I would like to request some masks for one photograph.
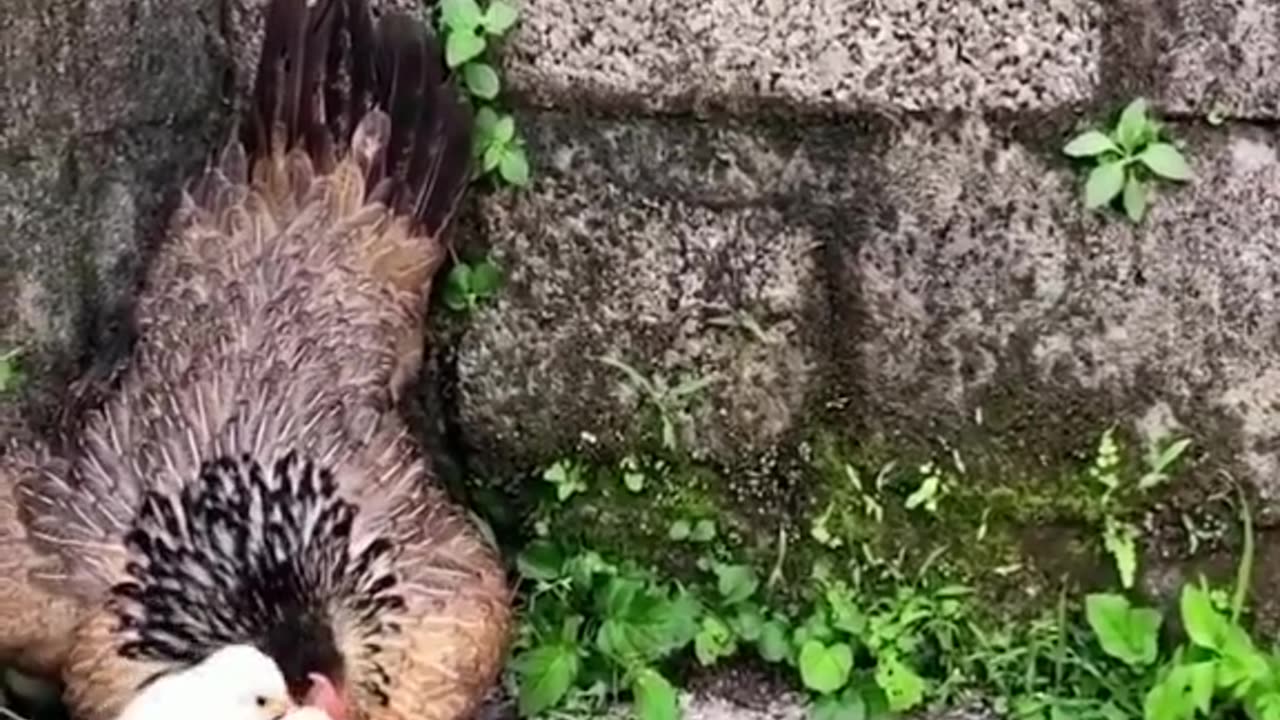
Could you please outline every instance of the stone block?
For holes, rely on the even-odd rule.
[[[481,214],[485,234],[509,280],[496,305],[476,315],[458,346],[459,413],[464,434],[480,450],[475,457],[528,460],[564,450],[587,432],[618,448],[643,402],[632,393],[618,393],[624,374],[599,362],[598,357],[615,356],[647,374],[655,370],[721,378],[697,405],[695,449],[725,456],[770,444],[793,427],[816,381],[815,324],[823,312],[818,247],[813,230],[766,200],[789,172],[786,159],[747,134],[684,125],[671,128],[648,122],[582,124],[564,116],[546,115],[530,124],[534,156],[547,160],[530,192],[485,201]],[[758,323],[758,333],[732,320],[738,312]],[[755,172],[767,166],[777,174]]]
[[[574,107],[588,95],[598,103],[614,101],[655,110],[680,110],[705,106],[750,107],[764,101],[807,109],[859,110],[875,105],[909,111],[963,108],[970,110],[1043,110],[1091,98],[1099,78],[1101,6],[1089,0],[1054,0],[1032,3],[980,0],[960,3],[936,0],[769,0],[747,3],[730,0],[643,0],[621,3],[604,0],[548,0],[524,4],[520,29],[508,53],[508,79],[525,96],[547,106]]]
[[[111,362],[110,354],[127,329],[122,324],[149,244],[158,241],[183,179],[203,162],[210,138],[203,122],[196,125],[145,127],[112,132],[70,144],[56,143],[28,146],[24,156],[0,167],[0,298],[0,347],[25,346],[40,390],[66,380],[65,372],[83,352],[97,362]]]
[[[982,122],[970,120],[949,138],[923,126],[906,131],[883,158],[884,199],[894,216],[844,248],[838,284],[857,288],[835,312],[845,357],[856,358],[848,374],[864,414],[919,429],[939,418],[1002,417],[1029,444],[1068,436],[1072,418],[1080,416],[1082,432],[1109,422],[1151,420],[1160,427],[1185,426],[1222,453],[1218,459],[1244,458],[1250,477],[1270,500],[1276,497],[1280,408],[1280,299],[1276,292],[1280,261],[1280,171],[1274,135],[1251,127],[1222,132],[1180,130],[1199,178],[1188,187],[1161,188],[1147,221],[1135,228],[1122,218],[1087,214],[1081,207],[1078,183],[1058,165],[1018,144],[1001,143]],[[1009,407],[1013,397],[1024,398],[1026,407]]]
[[[0,109],[0,148],[78,133],[99,133],[132,125],[168,123],[208,113],[219,92],[221,60],[217,2],[175,3],[162,0],[90,0],[76,3],[39,0],[9,0],[0,16]]]
[[[1162,13],[1166,23],[1162,31],[1162,51],[1159,61],[1162,103],[1167,109],[1175,112],[1205,115],[1218,105],[1230,115],[1239,118],[1272,120],[1280,113],[1280,2],[1273,0],[1177,0],[1169,4],[1172,12]]]

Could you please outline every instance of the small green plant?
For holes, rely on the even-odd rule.
[[[680,448],[678,428],[682,426],[688,428],[691,422],[689,404],[697,394],[719,380],[716,376],[700,377],[685,375],[672,386],[662,372],[656,372],[648,378],[626,362],[610,357],[601,357],[598,361],[623,372],[627,379],[627,385],[636,393],[649,402],[657,413],[660,425],[661,441],[664,448],[674,452]]]
[[[495,296],[502,284],[501,272],[490,259],[486,258],[472,265],[458,259],[446,277],[444,292],[444,302],[451,309],[458,312],[472,312],[483,302]]]
[[[717,532],[715,520],[708,518],[702,518],[693,523],[688,520],[680,519],[673,522],[669,529],[668,534],[669,539],[679,542],[708,543],[715,539]]]
[[[1100,437],[1089,475],[1103,489],[1099,501],[1104,515],[1102,536],[1104,548],[1113,557],[1123,588],[1133,588],[1137,573],[1139,532],[1136,525],[1122,516],[1119,500],[1121,496],[1144,493],[1168,481],[1170,468],[1185,454],[1191,443],[1186,439],[1169,442],[1158,440],[1148,450],[1144,458],[1145,471],[1135,482],[1124,482],[1120,442],[1115,438],[1115,428],[1109,428]]]
[[[586,492],[587,484],[585,477],[585,469],[580,465],[568,460],[560,460],[555,463],[545,470],[543,474],[543,479],[555,488],[557,502],[563,503],[576,493]]]
[[[1157,654],[1158,634],[1162,619],[1158,611],[1148,608],[1133,608],[1126,597],[1118,594],[1099,593],[1090,595],[1086,599],[1086,617],[1104,651],[1131,666],[1148,666],[1155,662]]]
[[[492,0],[483,7],[475,0],[444,0],[441,4],[440,29],[445,38],[445,57],[447,66],[457,72],[463,86],[476,102],[475,128],[473,154],[480,162],[477,171],[480,176],[496,173],[502,180],[514,186],[525,186],[529,183],[530,170],[523,140],[517,133],[514,116],[493,106],[502,89],[500,77],[487,55],[494,45],[515,26],[518,20],[518,9],[502,0]]]
[[[946,706],[977,693],[995,699],[995,712],[1015,720],[1184,720],[1246,716],[1251,720],[1280,720],[1280,657],[1258,650],[1239,623],[1253,554],[1251,526],[1245,511],[1245,543],[1235,592],[1185,588],[1182,614],[1190,642],[1170,652],[1160,643],[1164,621],[1157,610],[1136,605],[1123,591],[1098,592],[1071,603],[1064,583],[1055,608],[1028,622],[990,613],[976,590],[954,579],[940,547],[908,571],[903,556],[879,557],[851,535],[836,543],[840,523],[864,522],[882,508],[866,500],[900,483],[886,462],[873,482],[865,483],[847,462],[827,466],[852,484],[849,507],[827,506],[809,529],[815,543],[826,548],[799,586],[784,587],[739,556],[717,519],[699,510],[647,531],[697,558],[678,580],[617,553],[593,550],[565,525],[588,487],[623,495],[629,503],[670,502],[671,464],[681,460],[633,453],[608,466],[563,459],[544,470],[543,478],[556,492],[534,512],[536,535],[515,557],[523,591],[514,657],[507,671],[523,716],[574,720],[605,715],[612,704],[629,699],[639,720],[673,720],[681,716],[673,681],[690,662],[712,667],[751,654],[784,670],[810,697],[809,716],[818,720],[889,720],[930,707]],[[1125,579],[1136,566],[1136,527],[1127,516],[1142,494],[1167,482],[1191,443],[1163,438],[1130,460],[1113,429],[1101,434],[1087,472],[1098,495],[1093,507],[1108,524],[1103,535]],[[914,509],[928,510],[929,501],[964,490],[939,464],[924,464],[913,474]],[[779,566],[785,553],[785,532],[776,551]],[[954,455],[957,478],[965,466]]]
[[[1243,715],[1251,720],[1280,720],[1280,654],[1260,650],[1240,623],[1253,562],[1252,524],[1246,501],[1241,496],[1241,514],[1245,529],[1245,546],[1238,569],[1234,593],[1210,587],[1202,577],[1199,583],[1182,587],[1179,610],[1186,639],[1156,668],[1161,618],[1157,609],[1132,607],[1124,596],[1106,593],[1091,594],[1086,600],[1088,621],[1103,652],[1142,673],[1132,682],[1135,690],[1142,690],[1142,717],[1146,720],[1191,720],[1196,717],[1221,718]]]
[[[612,563],[591,551],[567,552],[564,546],[546,539],[531,544],[518,558],[519,573],[530,586],[512,666],[517,682],[521,715],[533,716],[584,695],[598,699],[597,711],[623,687],[629,689],[642,720],[674,720],[678,715],[675,689],[658,668],[660,663],[691,643],[701,632],[699,601],[686,590],[658,579],[652,572],[629,563]]]
[[[474,155],[481,159],[481,170],[485,173],[491,173],[496,169],[500,177],[511,185],[524,186],[529,183],[530,169],[523,139],[517,135],[514,118],[509,114],[500,113],[486,106],[477,113]]]
[[[0,395],[11,393],[19,387],[24,379],[24,374],[21,369],[19,359],[23,351],[22,347],[16,347],[0,354]]]
[[[643,492],[645,486],[647,481],[647,475],[639,460],[633,455],[628,455],[621,461],[622,477],[623,485],[631,492],[637,494]]]
[[[483,11],[476,0],[444,0],[441,4],[441,19],[445,32],[446,63],[449,68],[461,68],[466,85],[473,95],[490,101],[497,96],[500,86],[497,72],[481,58],[488,46],[488,38],[498,38],[507,33],[516,23],[518,16],[516,8],[500,0],[492,0]]]
[[[1191,180],[1193,175],[1188,163],[1175,145],[1163,136],[1163,126],[1150,116],[1148,104],[1143,98],[1137,98],[1123,109],[1114,128],[1109,133],[1094,129],[1083,132],[1065,145],[1062,152],[1073,158],[1090,159],[1096,163],[1090,172],[1085,185],[1084,196],[1086,209],[1094,209],[1109,205],[1119,198],[1127,216],[1135,223],[1141,221],[1148,208],[1152,184],[1159,179],[1183,182]]]
[[[942,469],[937,463],[930,461],[919,466],[920,485],[906,498],[905,507],[909,510],[921,508],[931,514],[936,514],[939,501],[946,493],[951,482],[949,474]]]

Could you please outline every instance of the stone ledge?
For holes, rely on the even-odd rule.
[[[850,112],[878,106],[907,111],[966,110],[1046,110],[1092,98],[1098,80],[1101,48],[1101,10],[1093,0],[1056,0],[1016,4],[995,0],[954,4],[925,0],[859,1],[842,3],[778,0],[750,4],[730,0],[611,3],[600,0],[551,0],[523,5],[521,24],[507,55],[508,79],[521,95],[540,105],[567,108],[581,106],[584,96],[624,100],[652,110],[683,110],[707,105],[732,107],[761,100]]]

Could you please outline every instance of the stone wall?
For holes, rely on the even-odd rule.
[[[483,200],[484,235],[512,276],[508,292],[463,335],[457,348],[458,414],[465,439],[485,459],[521,464],[544,459],[586,431],[621,444],[635,404],[613,392],[620,375],[593,358],[613,353],[636,366],[718,374],[702,418],[704,450],[726,460],[766,447],[802,430],[822,410],[847,427],[921,434],[971,423],[975,415],[1052,445],[1115,420],[1180,425],[1215,441],[1221,458],[1237,458],[1268,499],[1275,494],[1278,374],[1276,272],[1280,195],[1275,132],[1280,2],[935,2],[538,3],[529,5],[507,61],[538,166],[533,192]],[[1082,209],[1079,177],[1058,150],[1080,121],[1101,118],[1137,93],[1151,98],[1185,145],[1199,178],[1191,187],[1163,190],[1142,226]],[[757,321],[765,337],[716,322],[741,311]],[[1214,107],[1233,119],[1221,128],[1205,122]]]

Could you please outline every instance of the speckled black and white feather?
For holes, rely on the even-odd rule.
[[[175,497],[149,492],[125,541],[131,557],[126,571],[132,579],[112,588],[123,625],[134,638],[123,645],[127,654],[177,660],[196,660],[222,644],[266,641],[276,626],[295,614],[329,615],[334,598],[360,610],[371,634],[383,633],[392,625],[384,611],[401,609],[404,600],[396,594],[390,541],[385,538],[367,538],[362,547],[351,547],[351,532],[357,508],[339,497],[332,473],[291,453],[265,467],[248,455],[206,462],[198,482],[189,484]]]
[[[249,456],[219,458],[204,464],[199,479],[174,495],[148,492],[126,539],[128,580],[112,587],[113,608],[121,620],[122,654],[134,658],[195,663],[224,644],[253,643],[281,659],[290,685],[303,685],[306,671],[341,672],[342,660],[329,629],[337,611],[358,621],[362,636],[384,642],[400,630],[395,614],[405,609],[394,569],[394,545],[388,538],[368,536],[354,546],[351,535],[358,508],[341,498],[332,472],[291,452],[265,465]]]

